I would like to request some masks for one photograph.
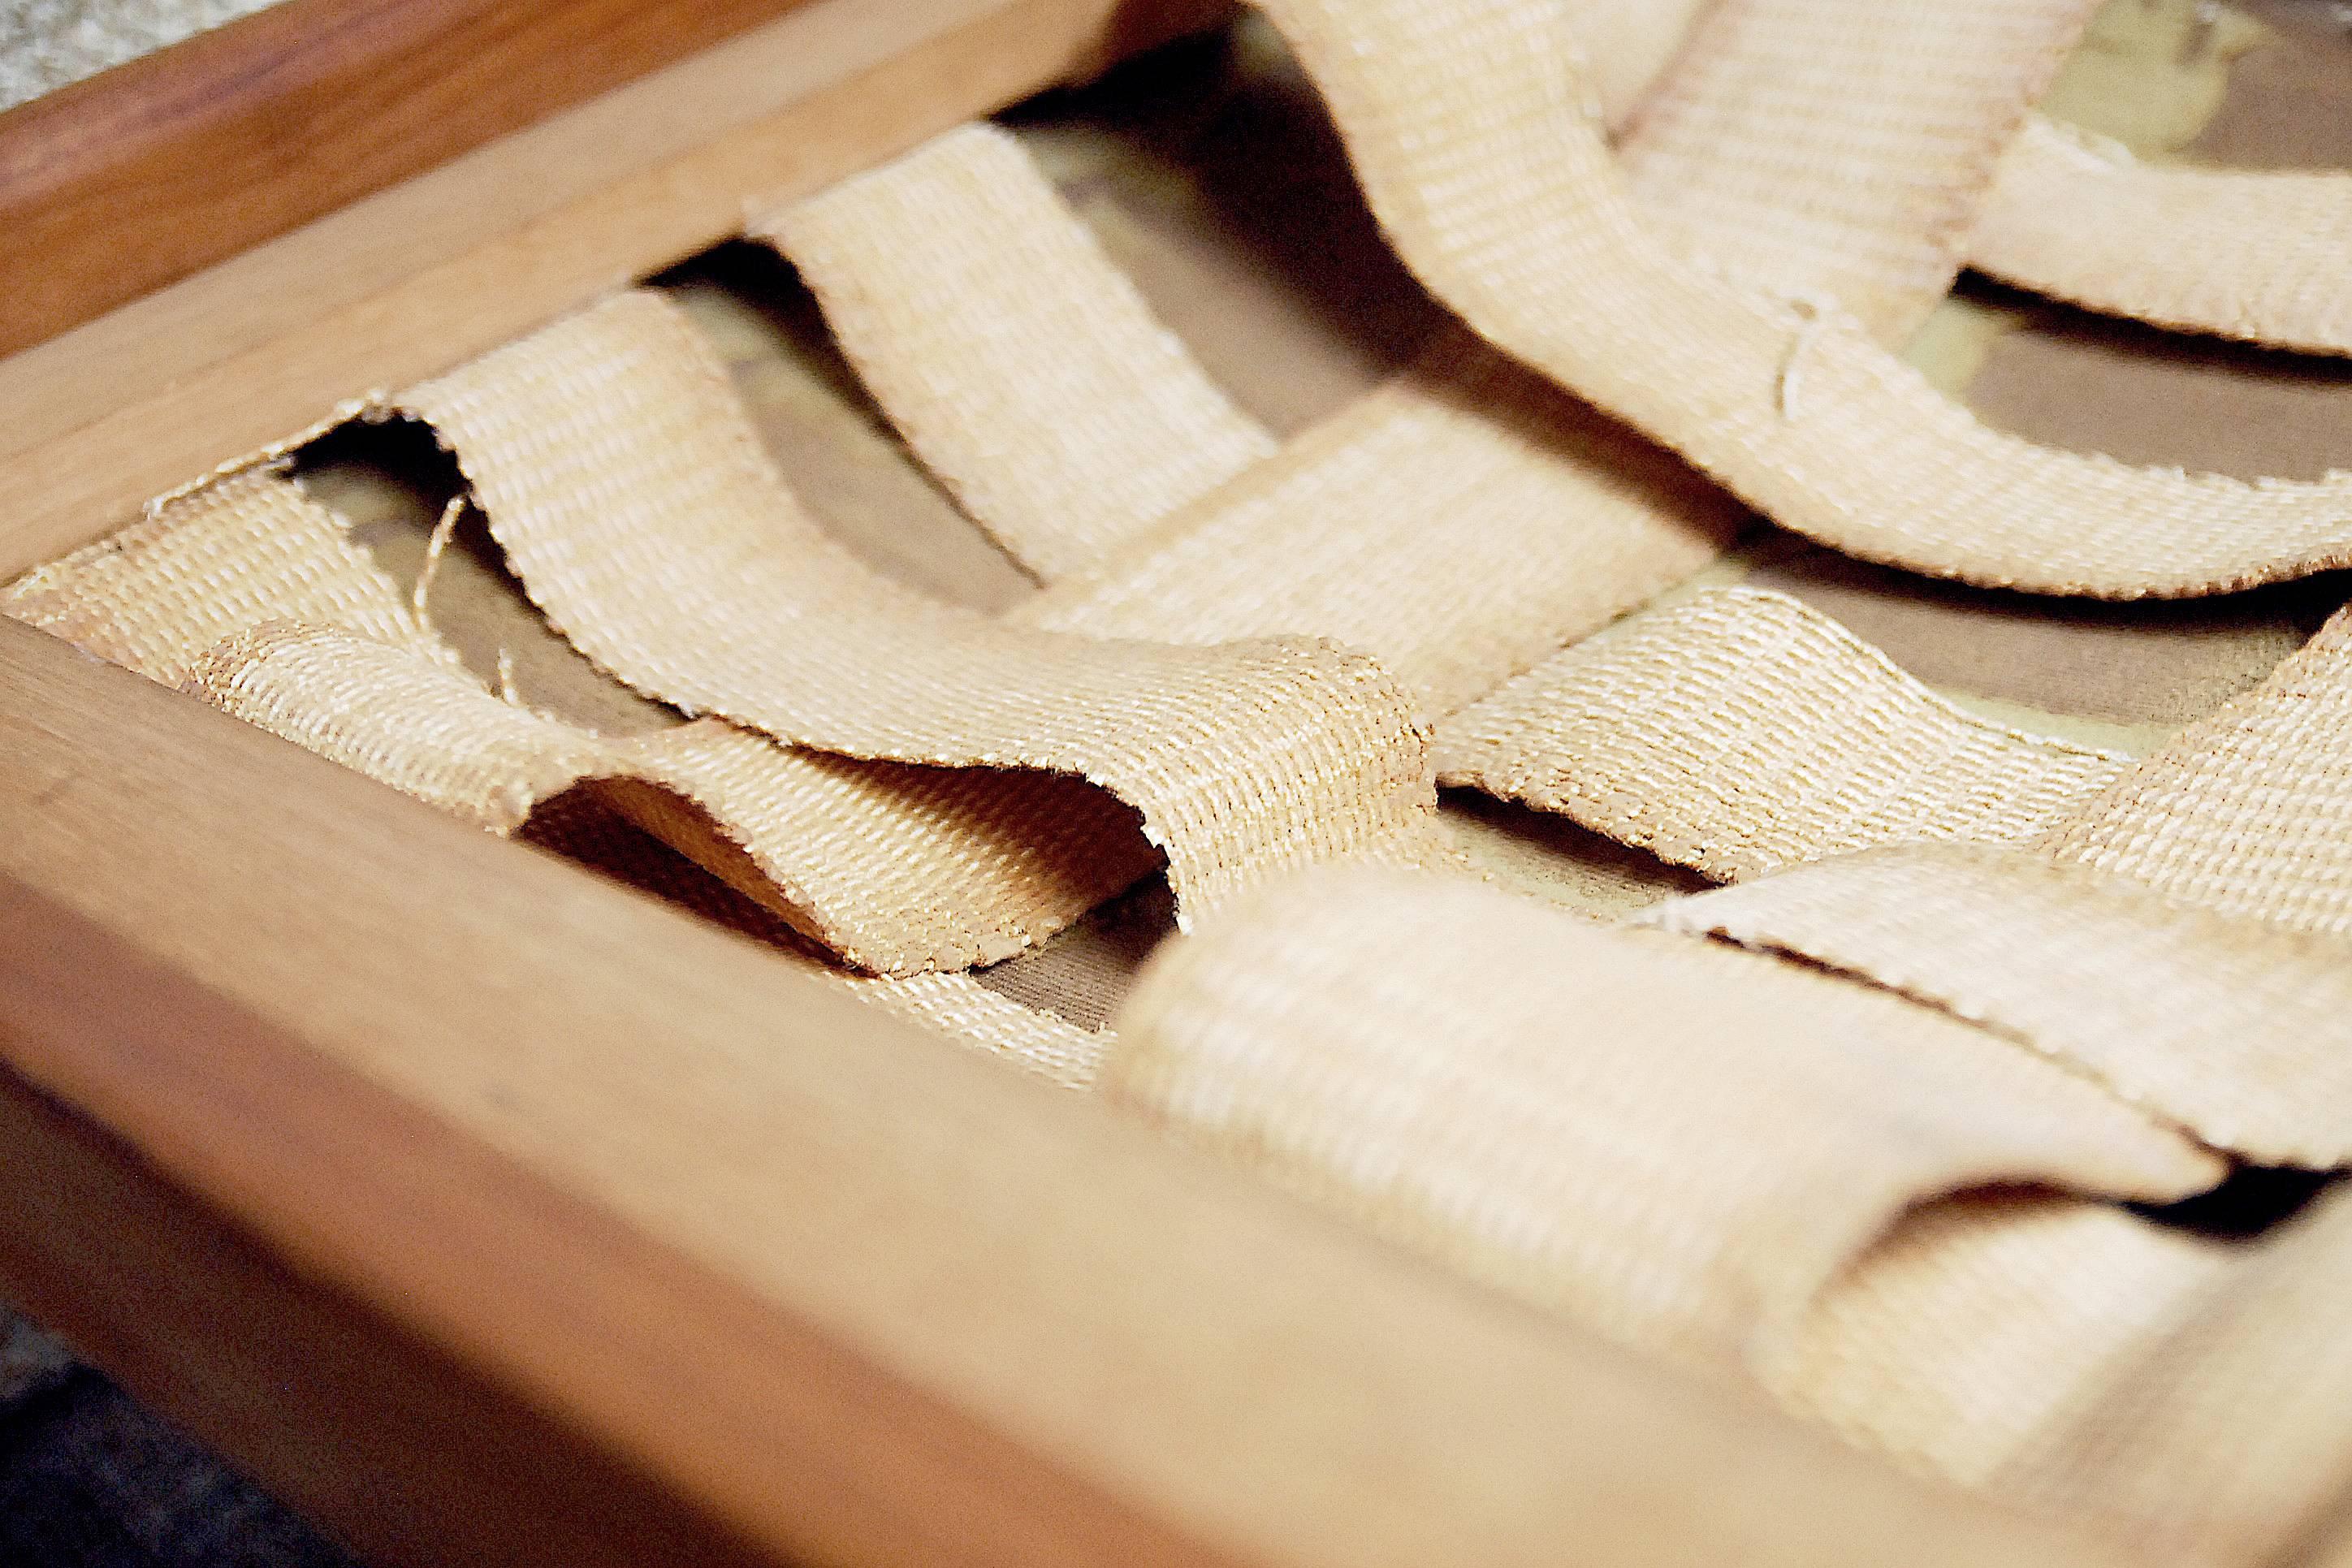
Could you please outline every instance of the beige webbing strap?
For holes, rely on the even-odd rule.
[[[182,686],[227,713],[488,831],[506,836],[522,826],[540,804],[586,779],[627,775],[614,745],[493,696],[461,670],[364,636],[288,621],[262,621],[224,639],[191,664]]]
[[[1570,8],[1582,73],[1591,91],[1591,111],[1613,131],[1636,123],[1672,61],[1689,45],[1698,21],[1713,8],[1717,0],[1642,0],[1637,5],[1617,0],[1563,0]]]
[[[2013,1507],[2022,1489],[1998,1479],[2025,1452],[2104,1398],[2111,1369],[2142,1358],[2214,1283],[2228,1280],[2240,1259],[2230,1243],[2162,1228],[2116,1207],[2014,1188],[1969,1194],[1917,1210],[1865,1255],[1822,1299],[1797,1335],[1757,1366],[1759,1382],[1784,1406],[1915,1469],[1988,1490]]]
[[[1013,619],[1069,632],[1196,643],[1308,631],[1374,654],[1434,715],[1447,714],[1697,570],[1722,549],[1746,515],[1675,459],[1473,340],[1447,331],[1402,376],[1307,433],[1094,570],[1070,577],[1013,610]]]
[[[353,634],[362,648],[282,646],[245,700],[264,702],[263,685],[290,681],[289,712],[331,725],[395,699],[367,689],[378,678],[427,711],[454,703],[447,726],[404,724],[387,729],[384,756],[343,759],[451,808],[472,800],[482,825],[509,831],[579,778],[641,779],[693,803],[693,813],[675,820],[678,843],[851,964],[889,974],[1003,958],[1045,937],[1157,866],[1128,809],[1076,779],[922,768],[792,751],[715,720],[609,742],[488,699],[387,575],[346,537],[338,519],[278,472],[255,467],[173,497],[154,517],[19,580],[0,607],[160,681],[183,684],[221,641],[273,619]]]
[[[2341,172],[2248,172],[2141,163],[2121,144],[2035,117],[2008,148],[1966,243],[1970,265],[2017,287],[2086,308],[2180,329],[2209,333],[2312,353],[2352,354],[2352,177]]]
[[[2042,447],[1988,429],[1874,343],[1845,312],[1824,300],[1789,300],[1720,277],[1674,255],[1640,219],[1598,129],[1589,119],[1555,0],[1270,0],[1265,6],[1331,106],[1372,207],[1410,267],[1485,337],[1688,456],[1773,519],[1857,556],[1990,585],[2122,598],[2219,591],[2352,562],[2352,476],[2292,485],[2153,470]]]
[[[1369,867],[1326,867],[1288,880],[1157,956],[1123,1008],[1100,1083],[1115,1100],[1512,1293],[1692,1365],[1756,1374],[1783,1361],[1821,1299],[1907,1211],[1939,1196],[1987,1184],[2041,1183],[2067,1192],[2178,1197],[2216,1180],[2220,1162],[2095,1086],[2013,1044],[1894,996],[1755,955],[1661,934],[1613,930],[1464,880]]]
[[[356,636],[270,622],[228,639],[197,665],[188,689],[236,716],[502,836],[522,829],[542,805],[585,783],[619,816],[800,930],[839,944],[820,917],[835,896],[868,923],[925,895],[925,889],[877,886],[898,873],[883,846],[859,845],[854,856],[825,852],[799,831],[826,831],[823,800],[782,790],[803,821],[760,820],[694,767],[648,766],[631,758],[639,742],[611,743],[499,701],[444,664]],[[855,977],[787,949],[782,955],[812,975],[1055,1082],[1080,1087],[1089,1081],[1105,1040],[994,994],[968,975],[920,975],[903,979]],[[707,721],[673,732],[707,752],[756,748],[771,758],[792,760],[771,743]],[[657,754],[667,736],[655,736],[643,747]]]
[[[850,950],[903,907],[927,911],[986,898],[1020,868],[937,854],[960,836],[942,830],[973,809],[945,787],[956,775],[856,763],[793,752],[712,720],[613,742],[497,700],[460,672],[456,658],[380,568],[347,538],[338,520],[281,474],[264,466],[233,474],[175,497],[145,521],[23,578],[0,597],[0,609],[156,680],[182,684],[244,717],[498,833],[520,831],[583,779],[601,779],[604,799],[707,864],[698,865],[636,832],[629,869],[662,864],[681,891],[741,893]],[[1012,1002],[961,974],[866,980],[803,960],[831,982],[1063,1083],[1088,1082],[1103,1039]],[[1126,813],[1071,780],[1070,800],[1026,796],[1045,819],[980,835],[992,849],[1005,836],[1047,844],[1084,834],[1093,809],[1102,842],[1061,845],[1065,863],[1086,875],[1140,875],[1143,858]],[[307,629],[268,622],[289,614],[310,619]]]
[[[335,627],[439,658],[451,658],[384,573],[347,537],[334,517],[274,468],[258,465],[173,497],[138,523],[0,587],[0,612],[43,628],[104,659],[174,686],[185,679],[200,656],[224,637],[264,620],[283,618]]]
[[[1442,724],[1436,749],[1440,779],[1560,813],[1594,831],[1725,880],[1865,847],[1920,838],[2024,842],[2039,838],[2116,778],[2123,758],[2011,730],[1956,708],[1829,619],[1783,593],[1725,587],[1654,610],[1564,652]]]
[[[716,712],[785,741],[842,755],[951,767],[1035,770],[1088,778],[1142,813],[1145,833],[1165,851],[1181,910],[1213,903],[1274,870],[1363,852],[1418,860],[1436,853],[1427,745],[1410,700],[1370,659],[1303,639],[1195,649],[1080,638],[1002,624],[888,583],[855,560],[803,515],[750,429],[713,355],[669,302],[635,290],[567,319],[408,394],[403,402],[451,444],[517,576],[552,622],[592,659],[632,685],[695,712]]]
[[[1151,859],[1126,811],[1076,780],[1054,777],[1034,790],[977,789],[955,772],[856,762],[789,749],[712,718],[629,738],[606,739],[497,699],[458,670],[361,636],[269,622],[226,640],[194,666],[187,686],[225,711],[496,832],[513,833],[564,790],[589,785],[616,811],[851,965],[882,973],[967,967],[1008,956],[1150,870]]]
[[[1165,328],[1012,136],[995,127],[971,123],[753,225],[751,233],[779,245],[816,295],[841,348],[903,435],[971,513],[1025,567],[1047,580],[1096,559],[1158,517],[1198,497],[1275,449],[1274,437],[1233,404]]]
[[[1948,288],[1960,269],[1970,222],[2006,144],[2085,26],[2098,0],[1719,0],[1697,24],[1688,46],[1651,91],[1640,119],[1621,144],[1620,156],[1643,212],[1669,237],[1746,279],[1791,296],[1820,289],[1838,299],[1882,342],[1899,347]]]
[[[1639,917],[1646,925],[1792,954],[1843,972],[1859,974],[2051,1054],[2210,1145],[2258,1164],[2326,1168],[2352,1164],[2352,948],[2177,904],[2130,882],[2047,862],[2017,848],[1918,843],[1847,855],[1656,906]]]
[[[2224,1563],[2280,1562],[2344,1502],[2340,1488],[2352,1470],[2352,1336],[2344,1333],[2345,1302],[2352,1297],[2352,1194],[2338,1188],[2256,1249],[2141,1349],[2107,1368],[2099,1394],[1990,1479],[1999,1495],[2107,1527],[2167,1559]]]
[[[525,831],[530,841],[712,923],[759,939],[824,982],[1066,1088],[1089,1088],[1102,1053],[1113,1039],[1107,1030],[1081,1027],[1050,1012],[1028,1007],[988,986],[978,973],[924,974],[896,978],[847,975],[808,954],[797,933],[704,869],[599,802],[574,792],[551,800]]]
[[[1217,433],[1242,420],[1163,329],[1017,144],[995,128],[973,124],[794,208],[767,226],[811,278],[848,354],[910,444],[994,533],[1055,586],[1013,613],[1021,623],[1093,635],[1195,643],[1310,632],[1374,653],[1436,714],[1459,706],[1705,564],[1745,519],[1734,504],[1670,457],[1459,331],[1444,332],[1399,379],[1280,448],[1252,424],[1248,441]]]
[[[2126,772],[2049,838],[2050,854],[2136,879],[2177,900],[2338,937],[2352,935],[2352,607],[2334,615],[2302,650],[2289,656],[2261,685],[2190,727]]]

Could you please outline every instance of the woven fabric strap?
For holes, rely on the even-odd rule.
[[[2336,1483],[2352,1469],[2352,1337],[2343,1333],[2344,1303],[2352,1291],[2352,1193],[2338,1188],[2203,1291],[2163,1331],[2104,1370],[2100,1387],[1989,1479],[1989,1490],[2015,1501],[2097,1524],[2176,1560],[2242,1563],[2288,1561],[2341,1503]]]
[[[0,612],[50,632],[102,658],[175,686],[186,679],[200,658],[223,638],[268,619],[286,619],[334,626],[438,659],[449,656],[387,577],[346,536],[338,520],[278,472],[256,467],[168,500],[142,521],[0,587]]]
[[[1444,332],[1404,375],[1289,443],[1282,451],[1091,570],[1055,585],[1013,612],[1014,620],[1068,632],[1196,644],[1308,630],[1376,655],[1433,716],[1451,712],[1699,569],[1717,554],[1743,520],[1736,507],[1675,460],[1461,334]]]
[[[1969,263],[2003,281],[2086,308],[2161,325],[2315,353],[2352,353],[2352,177],[2339,172],[2250,172],[2144,164],[2119,143],[2036,117],[2010,144],[1966,242]]]
[[[1460,331],[1443,332],[1398,379],[1282,446],[1231,436],[1232,413],[1011,137],[974,124],[757,225],[803,267],[836,335],[899,431],[982,523],[1052,586],[1013,615],[1020,623],[1097,636],[1197,643],[1309,632],[1376,654],[1434,714],[1450,711],[1685,576],[1718,551],[1744,519],[1738,507],[1676,462]]]
[[[2028,111],[2091,8],[2074,0],[1986,0],[1971,5],[1877,5],[1859,0],[1733,0],[1704,8],[1705,25],[1694,27],[1689,0],[1657,5],[1573,5],[1570,12],[1601,120],[1626,128],[1620,158],[1645,213],[1697,253],[1784,292],[1829,291],[1889,345],[1902,342],[1963,263],[2024,289],[2111,315],[2316,354],[2352,352],[2352,311],[2344,285],[2352,242],[2352,179],[2337,172],[2269,172],[2142,163],[2123,144]]]
[[[1643,211],[1664,236],[1752,281],[1789,295],[1826,289],[1883,342],[1900,346],[1948,288],[1961,267],[1971,222],[2009,141],[2086,25],[2097,0],[1723,0],[1707,11],[1621,146],[1621,158]]]
[[[524,710],[485,692],[331,515],[279,473],[256,467],[175,497],[142,523],[19,580],[0,600],[0,609],[157,681],[182,685],[232,713],[496,833],[522,832],[585,782],[638,831],[624,871],[658,867],[681,902],[707,908],[735,894],[818,938],[854,946],[858,931],[939,902],[937,847],[968,806],[939,787],[949,775],[908,768],[904,785],[887,788],[866,766],[791,752],[712,720],[615,742]],[[1005,999],[963,974],[891,980],[853,977],[787,951],[808,972],[1062,1083],[1090,1081],[1102,1040]],[[1062,813],[1011,828],[1016,833],[1082,832],[1095,793],[1075,784]],[[1125,830],[1107,839],[1114,854],[1135,837]],[[1072,863],[1099,865],[1099,850],[1090,845]],[[876,823],[896,822],[895,839],[871,837]],[[966,874],[1002,874],[982,859]]]
[[[224,642],[193,668],[186,684],[222,709],[500,834],[519,831],[546,802],[576,787],[592,786],[621,813],[845,961],[868,970],[962,967],[1017,952],[1013,936],[1057,930],[1071,905],[1105,898],[1150,867],[1130,820],[1077,780],[1048,779],[1041,789],[974,791],[949,771],[857,762],[789,748],[710,718],[642,736],[607,739],[493,697],[461,671],[366,638],[297,624],[269,622]],[[1032,846],[1034,853],[1008,860],[996,848],[1007,841]],[[978,927],[965,915],[987,910],[996,921]],[[1058,884],[1042,873],[1069,868]]]
[[[786,742],[840,755],[950,767],[1064,773],[1090,779],[1141,813],[1145,835],[1164,850],[1181,918],[1280,868],[1353,853],[1435,857],[1433,782],[1411,700],[1368,658],[1298,638],[1198,649],[1085,639],[1002,624],[898,587],[860,565],[803,514],[749,427],[713,354],[672,305],[654,293],[631,290],[405,394],[402,403],[450,443],[515,573],[558,629],[608,673],[693,713],[715,712]]]
[[[1150,309],[1010,134],[976,123],[949,132],[895,162],[850,179],[753,227],[792,258],[820,301],[841,349],[912,447],[975,518],[1025,567],[1047,580],[1093,560],[1141,527],[1201,496],[1276,449],[1273,436],[1233,404]]]
[[[851,800],[830,811],[820,791],[774,785],[825,760],[785,752],[766,740],[707,720],[651,737],[614,743],[502,701],[445,664],[339,631],[271,622],[227,639],[199,663],[186,687],[227,713],[500,835],[520,831],[547,806],[578,789],[593,789],[600,802],[688,863],[803,930],[834,889],[808,886],[812,873],[845,880],[860,915],[922,904],[927,891],[888,862],[892,845],[844,838],[844,823],[872,820]],[[853,977],[787,950],[802,970],[1061,1083],[1088,1083],[1104,1040],[992,992],[967,975],[925,975],[896,979]]]
[[[2012,731],[1955,707],[1826,617],[1781,593],[1726,587],[1649,612],[1561,653],[1444,723],[1438,737],[1440,779],[1560,813],[1591,830],[1727,881],[1848,851],[1923,838],[2025,842],[2042,837],[2122,773],[2124,758]]]
[[[2121,598],[2219,591],[2352,562],[2352,476],[2292,485],[2147,469],[2042,447],[1990,431],[1874,343],[1852,318],[1827,300],[1789,300],[1690,264],[1658,239],[1633,207],[1598,127],[1588,119],[1559,8],[1547,0],[1274,0],[1266,6],[1330,105],[1373,210],[1409,266],[1486,338],[1687,456],[1773,519],[1857,556],[1994,586]]]
[[[1655,907],[1642,918],[1658,926],[1797,955],[1950,1009],[2072,1065],[2214,1146],[2262,1165],[2352,1166],[2352,953],[2338,944],[2179,905],[2129,881],[2047,862],[2014,848],[1940,844],[1902,846],[1845,856]]]
[[[1934,1201],[1984,1184],[2036,1183],[2072,1194],[2189,1192],[2216,1178],[2213,1157],[2090,1083],[2008,1041],[1890,995],[1762,956],[1661,934],[1611,930],[1466,882],[1370,868],[1330,868],[1292,879],[1157,958],[1122,1011],[1101,1084],[1118,1102],[1514,1294],[1689,1364],[1758,1382],[1786,1402],[1951,1474],[1981,1470],[2046,1418],[2151,1311],[2202,1278],[2206,1248],[2074,1197],[2012,1205]],[[2028,1227],[2062,1279],[2004,1318],[1982,1312],[2022,1289],[1998,1271]],[[2062,1354],[2021,1371],[1981,1343],[1990,1326]],[[2102,1322],[2114,1284],[2164,1291]],[[1938,1424],[1958,1400],[1989,1393],[1992,1406]],[[1992,1385],[1966,1383],[1990,1363]]]
[[[2129,876],[2177,900],[2336,937],[2352,936],[2352,777],[2344,759],[2352,755],[2352,607],[2334,615],[2303,649],[2289,656],[2263,684],[2189,727],[2124,774],[2048,838],[2051,855]]]

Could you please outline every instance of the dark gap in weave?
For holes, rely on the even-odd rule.
[[[457,652],[469,672],[494,690],[510,674],[519,698],[534,708],[604,734],[642,734],[682,722],[675,709],[640,695],[601,672],[548,624],[511,572],[478,509],[467,507],[442,551],[426,597],[425,618]],[[425,570],[430,539],[446,502],[466,488],[456,462],[427,425],[410,419],[352,422],[327,434],[299,453],[296,473],[310,493],[345,519],[352,539],[408,595]]]
[[[838,970],[844,967],[825,948],[708,870],[630,821],[592,783],[576,787],[541,802],[516,838],[735,934]],[[1106,1026],[1150,952],[1174,929],[1174,904],[1163,875],[1155,874],[1028,954],[972,973],[977,979],[1007,998],[1090,1030]]]
[[[1029,952],[972,973],[983,986],[1034,1009],[1050,1012],[1084,1030],[1107,1028],[1132,986],[1138,973],[1160,943],[1176,933],[1175,901],[1163,875],[1154,875]]]
[[[756,942],[837,967],[828,953],[765,908],[626,819],[592,784],[574,787],[541,802],[514,838]]]
[[[2049,713],[2127,724],[2179,725],[2192,721],[2261,683],[2282,659],[2301,646],[2352,593],[2352,573],[2324,574],[2237,593],[2176,601],[2107,602],[2024,594],[1924,578],[1854,559],[1784,534],[1759,547],[1744,583],[1795,596],[1885,653],[1898,666],[1931,686],[2029,706]]]
[[[1994,338],[1962,397],[1987,426],[2050,446],[2110,456],[2125,463],[2222,474],[2243,479],[2318,480],[2332,469],[2352,467],[2352,439],[2347,439],[2343,400],[2352,385],[2352,362],[2165,329],[2075,308],[1969,275],[1958,288],[1959,295],[2009,319],[2011,328]]]
[[[960,507],[899,436],[840,350],[816,301],[785,257],[766,244],[738,239],[709,249],[654,277],[649,284],[668,293],[720,355],[751,422],[789,486],[817,526],[876,572],[946,601],[985,612],[1000,612],[1034,591],[1034,582]]]
[[[1395,257],[1369,212],[1321,99],[1264,19],[1248,15],[1223,31],[1182,41],[1129,62],[1094,83],[1042,95],[1002,115],[1162,319],[1237,403],[1279,434],[1289,434],[1343,406],[1403,365],[1447,316]]]
[[[2321,1193],[2343,1179],[2340,1172],[2240,1165],[2218,1187],[2170,1205],[2134,1204],[2126,1206],[2143,1218],[2169,1228],[2216,1239],[2252,1241],[2304,1212]]]

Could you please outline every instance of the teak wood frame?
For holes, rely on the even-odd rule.
[[[800,979],[742,942],[524,848],[497,841],[20,625],[0,625],[0,1288],[369,1555],[388,1563],[671,1563],[1486,1564],[1580,1563],[2099,1564],[2122,1554],[1922,1484],[1428,1270],[1083,1102],[1036,1086]],[[108,532],[153,494],[320,417],[341,400],[421,377],[731,233],[743,216],[1096,65],[1186,18],[1093,0],[776,0],[772,20],[682,59],[642,47],[636,79],[576,105],[514,103],[472,129],[478,147],[0,362],[0,576]],[[544,47],[570,39],[609,5],[571,0],[535,8]],[[139,214],[84,212],[136,233]],[[307,216],[299,190],[266,209]]]

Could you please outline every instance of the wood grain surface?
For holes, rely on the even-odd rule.
[[[152,496],[322,418],[344,400],[400,387],[457,363],[564,310],[737,233],[746,216],[870,165],[963,120],[1099,68],[1126,52],[1223,12],[1210,0],[812,0],[771,23],[384,191],[0,363],[0,580],[121,526]]]
[[[0,355],[26,346],[419,172],[767,20],[798,0],[286,0],[268,9],[0,114],[0,235],[5,235],[9,287],[0,293]]]
[[[2122,1559],[1909,1480],[1757,1409],[1714,1396],[1408,1260],[1115,1117],[814,986],[760,949],[534,852],[499,841],[26,628],[0,622],[0,862],[16,939],[0,946],[0,1055],[29,1082],[136,1149],[156,1176],[215,1210],[294,1276],[355,1301],[655,1485],[723,1536],[821,1562],[988,1563],[1550,1564],[1561,1561],[2095,1564]],[[65,1265],[19,1240],[7,1250],[28,1298],[137,1317],[139,1298],[36,1277]],[[172,1386],[237,1384],[236,1334],[192,1334]],[[279,1482],[264,1446],[226,1418],[198,1427]],[[107,1226],[118,1206],[101,1198],[47,1210],[52,1225]],[[7,1224],[39,1226],[43,1211],[8,1205]]]

